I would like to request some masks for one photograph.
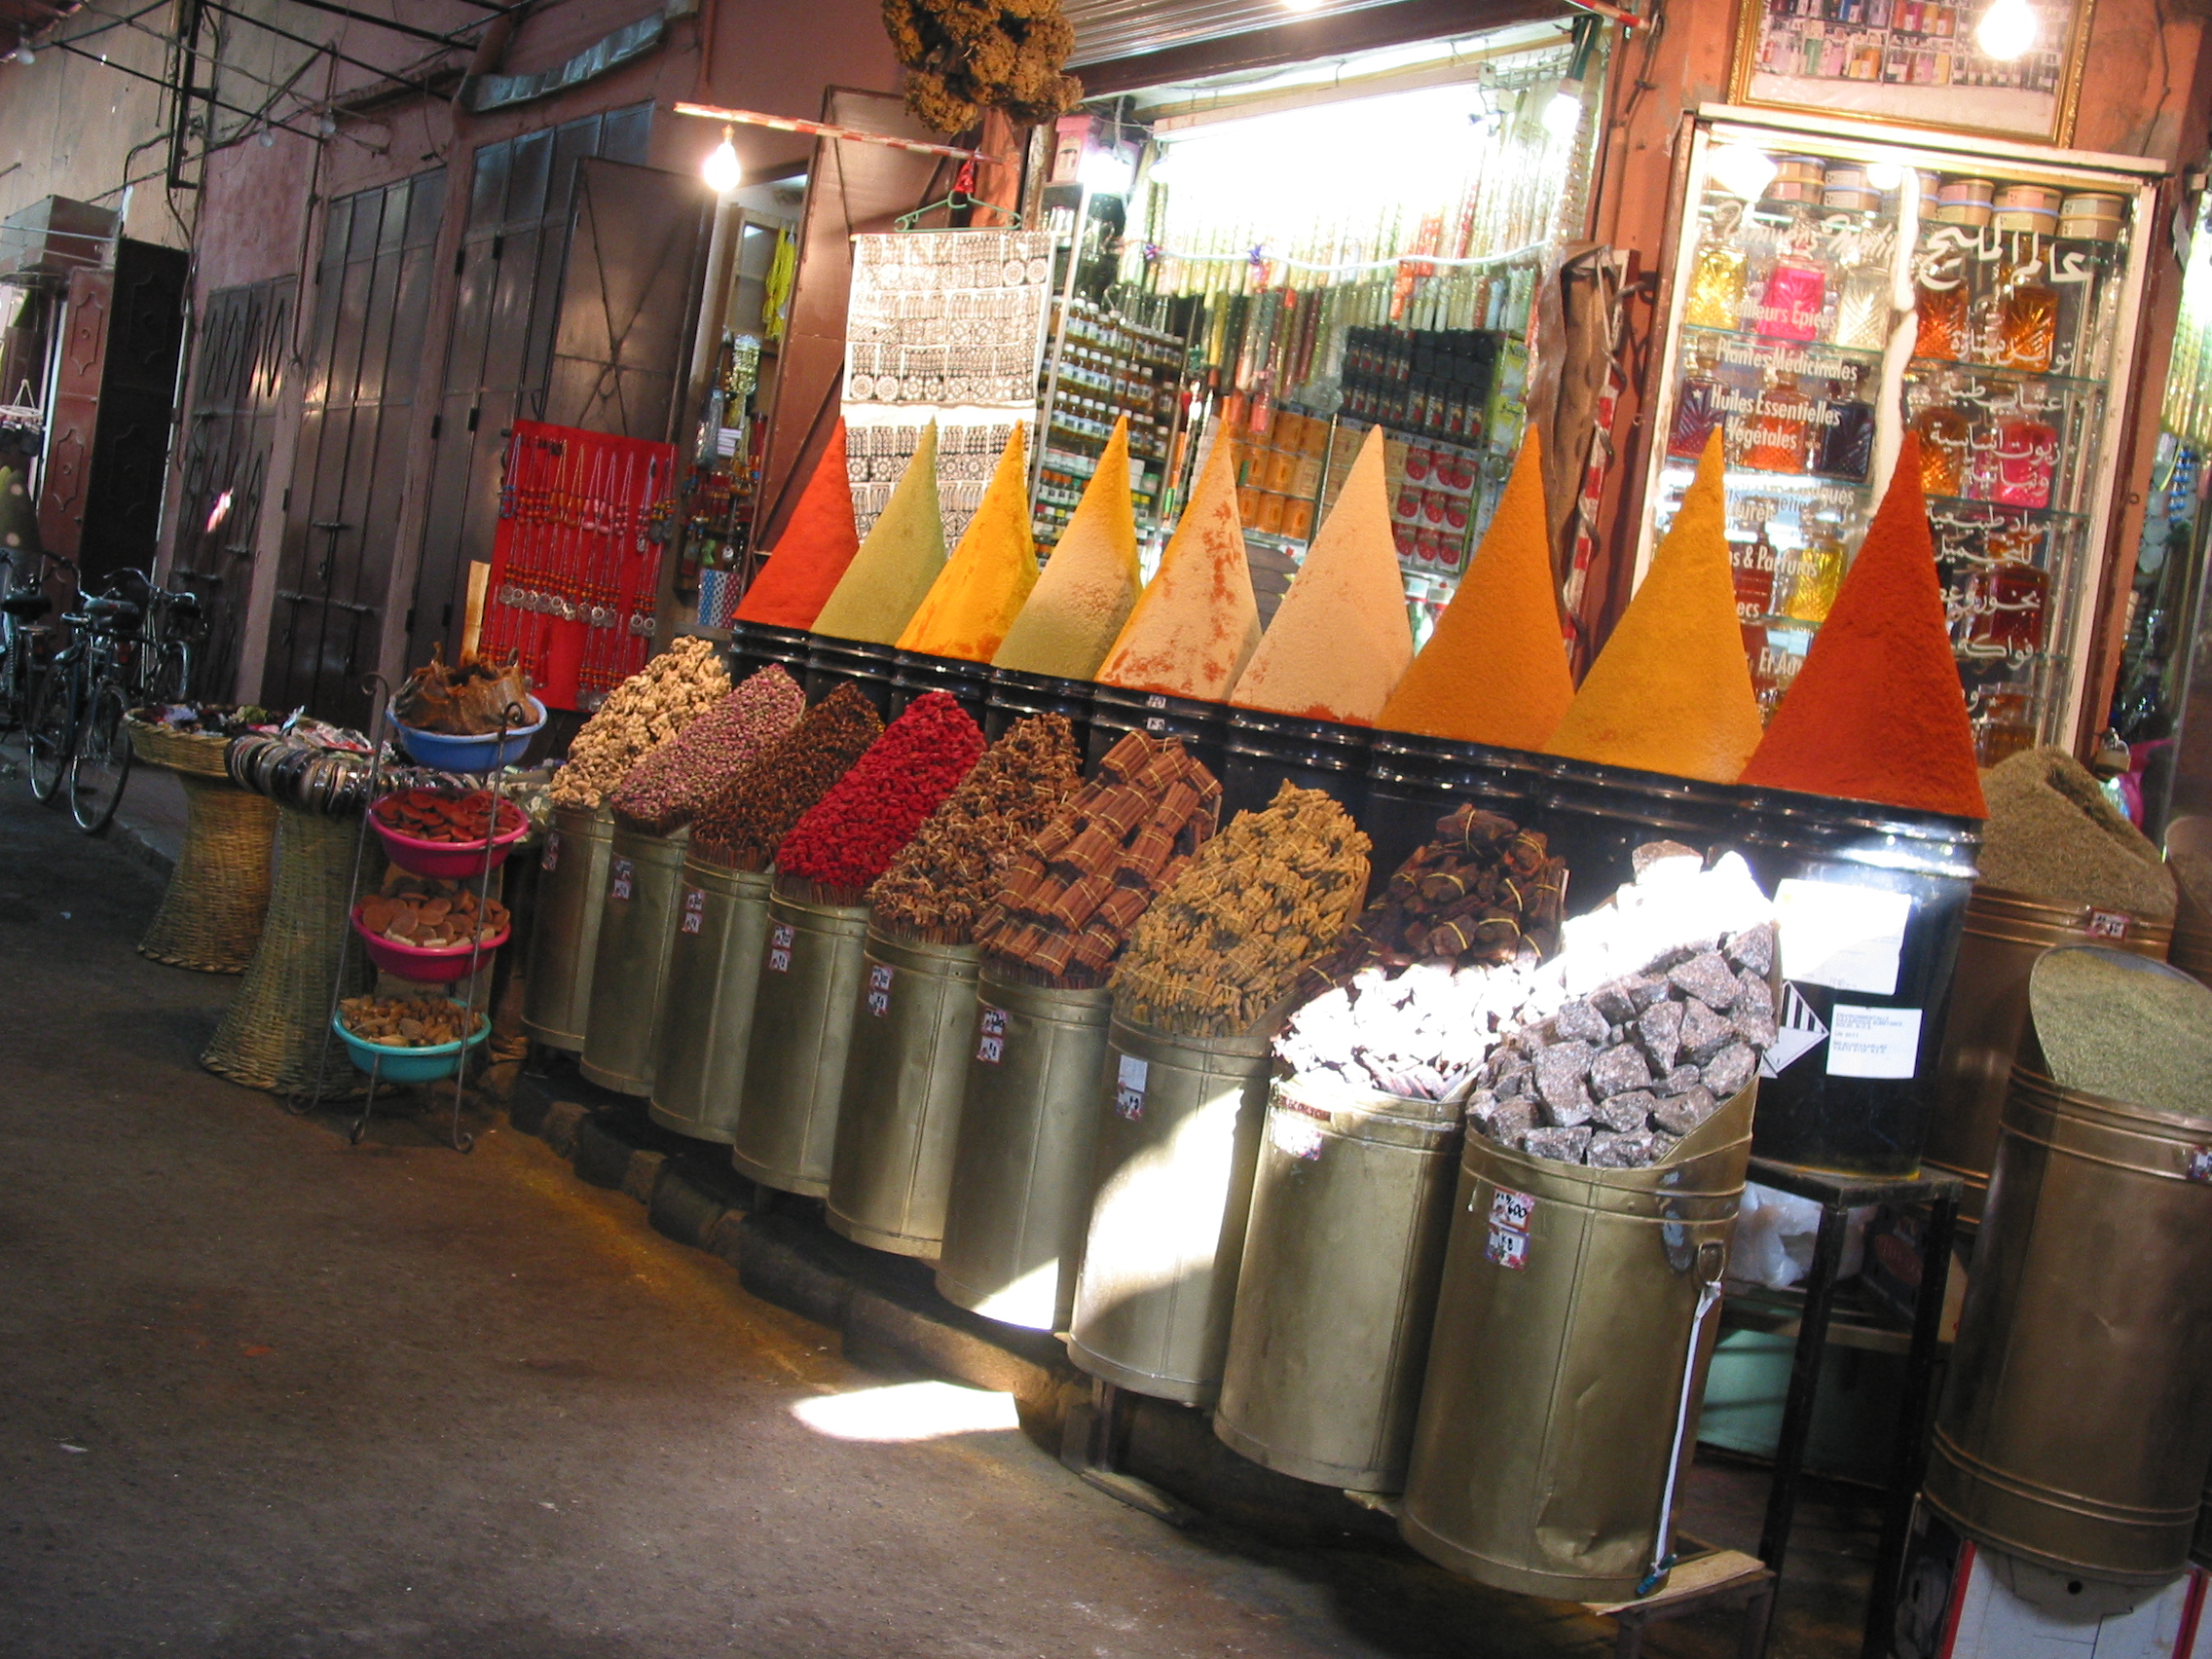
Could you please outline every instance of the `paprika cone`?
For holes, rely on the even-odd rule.
[[[1537,429],[1530,426],[1489,528],[1461,581],[1425,645],[1377,719],[1379,727],[1461,742],[1526,750],[1539,750],[1558,727],[1574,696],[1553,574]]]
[[[859,550],[847,466],[846,426],[841,419],[804,488],[784,532],[735,611],[736,621],[799,630],[809,630]]]
[[[1952,647],[1923,493],[1917,434],[1906,433],[1885,497],[1800,669],[1743,775],[1743,783],[1972,818],[1986,818],[1973,736]]]
[[[1722,440],[1717,430],[1709,441],[1692,483],[1641,583],[1545,749],[1564,756],[1723,784],[1736,781],[1761,739],[1761,719],[1744,649],[1725,534]]]

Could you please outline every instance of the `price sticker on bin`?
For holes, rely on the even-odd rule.
[[[1532,1217],[1536,1202],[1532,1195],[1499,1187],[1493,1194],[1489,1214],[1489,1236],[1486,1252],[1487,1259],[1494,1264],[1517,1271],[1526,1269]]]
[[[617,856],[610,861],[610,882],[608,895],[611,900],[627,902],[632,898],[634,885],[634,865],[631,859]]]
[[[981,1009],[978,1046],[976,1057],[979,1062],[995,1065],[1003,1062],[1008,1016],[1004,1010],[985,1007]]]
[[[772,929],[766,966],[770,972],[790,973],[795,935],[795,926],[788,923],[776,923]]]
[[[683,891],[681,925],[681,932],[687,935],[696,935],[700,933],[703,921],[706,895],[703,890],[686,886]]]
[[[895,970],[889,965],[875,964],[870,966],[866,1003],[871,1015],[880,1018],[888,1014],[891,1005],[891,989]]]

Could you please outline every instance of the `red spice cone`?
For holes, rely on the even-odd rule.
[[[841,419],[807,483],[781,538],[733,614],[737,621],[802,630],[809,629],[859,549],[847,471],[846,429]]]
[[[1747,784],[1979,819],[1987,816],[1977,771],[1974,741],[1948,632],[1922,487],[1917,435],[1907,434],[1881,505],[1799,672],[1740,780]]]

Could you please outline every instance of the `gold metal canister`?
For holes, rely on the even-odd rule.
[[[2088,906],[2053,906],[2011,892],[1976,884],[1969,901],[1936,1079],[1936,1101],[1924,1156],[1928,1165],[1965,1179],[1960,1224],[1971,1231],[1982,1216],[2001,1115],[2027,1016],[2029,977],[2042,951],[2057,945],[2095,943],[2160,961],[2165,961],[2175,929],[2120,912]]]
[[[669,953],[649,1107],[653,1122],[691,1138],[728,1144],[734,1135],[768,926],[769,872],[739,870],[703,858],[694,848],[682,868],[676,931]]]
[[[678,919],[678,894],[689,837],[687,827],[662,836],[617,823],[610,839],[592,981],[590,1014],[578,1069],[589,1081],[621,1093],[645,1097],[651,1092],[661,993]]]
[[[1220,1389],[1268,1089],[1272,1034],[1207,1040],[1156,1032],[1116,1017],[1110,1026],[1092,1204],[1067,1345],[1071,1360],[1088,1374],[1145,1395],[1209,1405]]]
[[[554,809],[553,824],[542,848],[525,982],[524,1033],[548,1048],[573,1052],[584,1047],[612,830],[610,809],[563,806]]]
[[[1685,1456],[1718,1311],[1716,1293],[1748,1166],[1755,1083],[1685,1137],[1666,1163],[1641,1169],[1598,1169],[1523,1155],[1474,1135],[1466,1136],[1401,1519],[1401,1533],[1418,1551],[1453,1571],[1496,1588],[1564,1601],[1615,1602],[1636,1596],[1666,1543],[1659,1534],[1673,1476]]]
[[[1260,1151],[1215,1426],[1216,1436],[1241,1456],[1295,1478],[1356,1491],[1390,1493],[1403,1488],[1452,1216],[1455,1169],[1462,1136],[1458,1105],[1329,1088],[1295,1080],[1275,1084]]]
[[[1089,1213],[1112,1003],[1110,990],[1041,987],[1002,977],[986,963],[977,979],[978,1003],[935,1283],[946,1300],[1003,1323],[1035,1330],[1065,1331],[1072,1316],[1074,1288]]]
[[[2059,1571],[2129,1584],[2158,1584],[2177,1576],[2187,1564],[2212,1460],[2212,1115],[2181,1118],[2061,1088],[2051,1081],[2031,1037],[2007,1098],[1990,1192],[1926,1480],[1926,1500],[1969,1538]]]
[[[768,927],[741,1099],[732,1143],[732,1165],[759,1185],[811,1197],[828,1194],[851,1034],[865,979],[864,953],[868,914],[867,906],[823,904],[786,891],[779,882],[768,903]]]
[[[847,1063],[828,1199],[828,1225],[855,1242],[896,1254],[935,1257],[941,1246],[954,1152],[975,1036],[979,948],[905,938],[876,921],[867,930],[864,952],[866,978]]]

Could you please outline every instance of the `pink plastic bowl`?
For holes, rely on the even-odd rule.
[[[384,842],[390,861],[414,875],[443,879],[465,879],[477,876],[486,869],[484,842],[462,843],[429,842],[390,829],[372,809],[369,819]],[[516,829],[493,837],[490,868],[502,865],[514,845],[529,835],[530,826],[526,818]]]
[[[382,970],[416,983],[446,983],[465,977],[469,973],[472,947],[481,961],[488,961],[494,952],[507,941],[511,929],[503,929],[490,940],[475,948],[465,944],[434,949],[399,944],[382,936],[371,934],[362,923],[357,906],[351,917],[354,930],[360,934],[372,961]]]

